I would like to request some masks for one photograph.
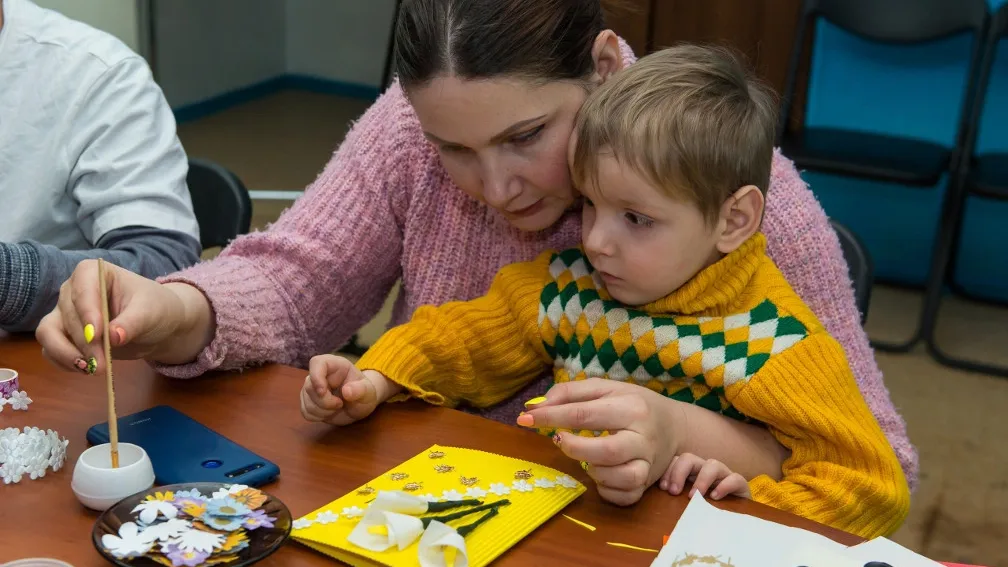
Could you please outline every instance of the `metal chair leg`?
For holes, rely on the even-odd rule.
[[[947,353],[937,342],[936,332],[941,300],[941,286],[938,291],[926,304],[925,310],[928,317],[925,335],[928,352],[939,363],[946,366],[971,372],[1001,377],[1008,378],[1008,367],[956,357]],[[945,236],[942,249],[938,251],[943,254],[942,261],[945,281],[950,281],[955,269],[957,256],[956,251],[960,244],[967,194],[962,194],[956,199],[955,214],[949,229],[951,233]]]

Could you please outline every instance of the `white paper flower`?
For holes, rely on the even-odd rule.
[[[49,430],[48,435],[51,448],[51,452],[48,463],[54,472],[59,471],[65,462],[66,452],[69,442],[67,439],[60,440],[59,436],[53,431]]]
[[[178,537],[184,532],[192,528],[190,521],[174,518],[147,526],[143,530],[142,534],[152,541],[166,542]]]
[[[518,480],[512,483],[512,488],[520,492],[532,492],[534,489],[533,485],[529,483],[525,480]]]
[[[418,547],[418,556],[421,567],[468,567],[468,560],[464,538],[454,529],[438,521],[432,521],[421,538]]]
[[[25,391],[16,391],[6,400],[13,410],[27,411],[28,405],[32,403],[32,400]]]
[[[22,471],[20,470],[20,466],[13,463],[0,464],[0,476],[5,484],[17,483],[20,482],[22,475]]]
[[[575,488],[578,486],[578,482],[573,478],[568,475],[561,475],[556,478],[556,484],[569,489]]]
[[[0,413],[2,413],[4,407],[7,403],[7,398],[0,396]]]
[[[140,521],[146,524],[153,524],[159,515],[163,516],[167,519],[174,519],[179,511],[171,501],[159,500],[146,500],[138,504],[132,511],[133,514],[139,512],[139,517]]]
[[[183,551],[189,552],[193,551],[207,553],[212,553],[214,549],[222,547],[226,536],[219,534],[192,528],[184,531],[176,537],[170,540],[169,545],[173,544]],[[163,548],[168,546],[162,544]]]
[[[341,512],[341,515],[347,518],[353,518],[360,517],[364,515],[365,511],[357,506],[353,506],[349,507],[345,507]]]
[[[456,490],[452,489],[448,490],[444,490],[442,494],[442,499],[445,501],[452,501],[463,500],[464,498],[463,494]]]
[[[230,495],[235,494],[249,487],[247,485],[237,484],[232,484],[220,489],[219,489],[212,494],[212,499],[222,499]]]
[[[489,492],[498,496],[508,495],[511,491],[510,487],[502,483],[492,483],[489,488]]]
[[[538,477],[534,482],[534,486],[540,488],[547,489],[552,488],[557,485],[552,481],[543,477]]]
[[[138,526],[132,522],[126,522],[121,525],[118,531],[118,536],[110,534],[103,535],[101,541],[103,546],[117,558],[122,559],[136,557],[146,554],[153,546],[153,541],[144,533],[139,531]]]
[[[430,493],[428,493],[421,496],[419,497],[423,499],[427,502],[436,502],[440,501],[440,497],[434,495]]]
[[[314,521],[316,523],[324,525],[336,522],[339,520],[339,515],[329,510],[327,510],[317,514]]]
[[[292,527],[295,529],[303,529],[309,527],[314,524],[315,521],[304,518],[300,518],[292,521]]]
[[[373,551],[382,552],[396,545],[400,551],[411,545],[424,531],[423,521],[419,518],[403,514],[377,509],[370,509],[347,537],[348,541],[362,548]]]
[[[398,491],[380,491],[375,498],[369,505],[369,509],[382,510],[396,512],[401,514],[416,515],[422,514],[428,512],[428,501],[421,497]],[[348,517],[347,509],[345,509],[343,515]]]
[[[487,491],[479,487],[474,486],[467,489],[464,496],[468,498],[473,498],[477,499],[485,497],[487,495]]]

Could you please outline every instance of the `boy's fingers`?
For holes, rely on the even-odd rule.
[[[690,454],[682,454],[673,463],[670,467],[669,473],[670,491],[674,494],[679,494],[684,487],[688,478],[694,471],[694,467],[698,465],[699,458]]]
[[[717,485],[719,480],[724,478],[730,474],[726,466],[719,462],[714,460],[708,460],[700,469],[693,484],[693,491],[698,491],[702,494],[707,494],[711,489]]]
[[[301,413],[306,420],[315,422],[322,421],[326,418],[329,412],[323,411],[308,398],[308,393],[306,389],[302,389],[300,396],[301,408]]]
[[[748,491],[748,483],[739,473],[732,473],[718,483],[717,487],[711,492],[711,496],[716,499],[720,499],[727,495],[734,495],[742,497],[747,497]]]

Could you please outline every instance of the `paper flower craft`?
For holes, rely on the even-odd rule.
[[[259,490],[239,485],[234,485],[210,494],[203,494],[196,490],[173,492],[158,492],[148,496],[131,510],[136,520],[123,523],[117,535],[105,533],[100,540],[104,550],[118,559],[128,559],[144,556],[160,564],[171,567],[226,564],[238,560],[238,553],[249,546],[249,532],[261,528],[272,528],[277,519],[268,515],[261,507],[269,498]]]
[[[10,405],[13,410],[27,411],[28,405],[32,403],[32,400],[25,391],[14,391],[9,397],[0,397],[0,411],[3,410],[4,405]]]
[[[387,567],[484,567],[584,492],[584,485],[559,471],[534,463],[473,449],[435,445],[295,521],[291,538],[349,565],[381,565]],[[363,517],[357,519],[347,512],[363,508]]]
[[[384,491],[379,493],[364,515],[347,537],[350,543],[371,551],[382,552],[394,546],[402,551],[411,545],[435,523],[445,527],[447,522],[470,516],[479,512],[492,512],[483,514],[482,521],[496,514],[499,508],[511,504],[507,499],[485,504],[478,500],[463,500],[439,502],[428,502],[422,498],[396,491]],[[460,508],[454,512],[431,516],[420,516],[429,513],[449,510],[455,508]],[[465,555],[464,539],[460,549],[457,545],[452,547]],[[418,552],[423,556],[423,546]]]
[[[44,477],[49,467],[55,472],[60,470],[63,466],[69,441],[52,430],[43,431],[37,428],[31,427],[23,430],[12,428],[0,430],[0,476],[5,484],[19,483],[26,474],[32,480]]]

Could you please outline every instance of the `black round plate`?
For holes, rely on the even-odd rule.
[[[138,504],[157,493],[174,493],[195,491],[210,501],[215,492],[225,490],[234,485],[217,483],[186,483],[156,487],[128,497],[109,508],[97,519],[92,532],[92,542],[99,553],[111,563],[124,567],[169,566],[173,563],[161,550],[161,543],[154,543],[150,551],[142,556],[119,559],[102,542],[103,536],[108,534],[118,537],[120,527],[130,521],[144,529],[138,512],[132,512]],[[263,512],[271,521],[272,527],[261,526],[253,529],[242,527],[237,530],[208,530],[226,536],[242,530],[248,544],[238,552],[225,553],[219,550],[198,565],[218,565],[222,567],[242,567],[256,563],[276,551],[288,538],[291,530],[292,520],[289,510],[281,501],[261,490],[249,489],[262,494],[248,493],[236,496],[238,500],[256,504],[254,510]],[[197,512],[199,508],[175,506],[180,509],[176,518],[191,522],[195,519],[202,530],[207,531],[208,526],[184,511]],[[164,518],[159,516],[154,525],[164,523]],[[204,521],[209,519],[205,516],[200,516]]]

